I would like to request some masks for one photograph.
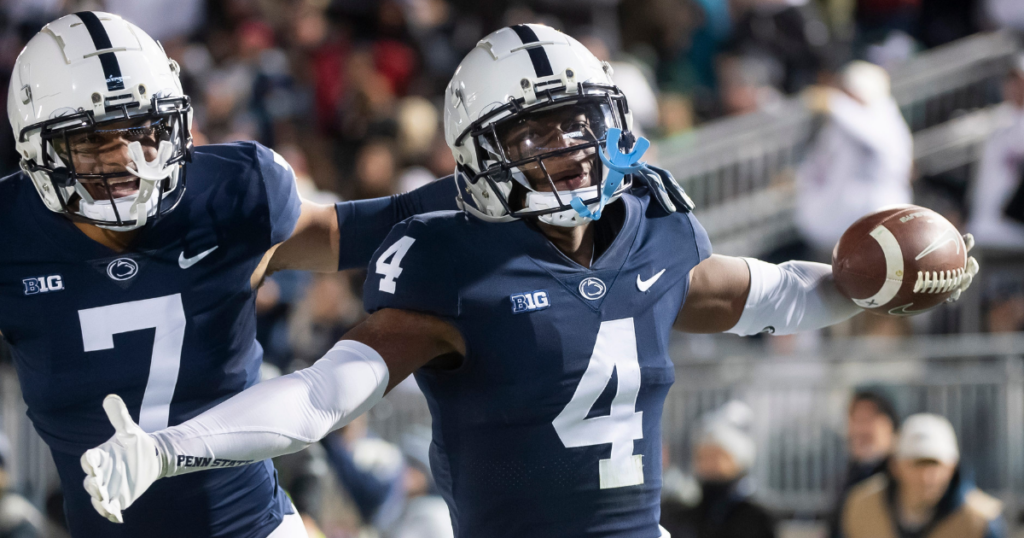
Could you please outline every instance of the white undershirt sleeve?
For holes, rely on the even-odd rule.
[[[257,384],[182,424],[152,433],[165,468],[162,476],[172,476],[211,468],[234,467],[298,451],[315,442],[367,411],[383,397],[389,378],[388,366],[373,348],[356,341],[342,340],[311,367]]]
[[[792,261],[777,265],[751,258],[744,258],[750,271],[750,289],[743,313],[736,326],[726,332],[741,335],[752,335],[765,332],[781,335],[822,328],[845,320],[863,311],[839,292],[833,281],[831,267],[825,264],[802,261]]]

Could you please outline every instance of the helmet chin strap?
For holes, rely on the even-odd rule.
[[[170,142],[160,141],[155,161],[147,161],[140,143],[136,140],[127,146],[129,156],[135,164],[135,170],[127,166],[126,171],[140,179],[140,187],[137,193],[112,200],[95,200],[90,196],[84,196],[79,205],[79,212],[84,216],[99,221],[116,221],[120,215],[121,220],[135,220],[133,224],[121,226],[113,225],[97,225],[102,228],[114,231],[128,231],[145,226],[151,213],[156,212],[157,202],[154,192],[159,184],[173,173],[174,167],[165,165],[175,149]]]

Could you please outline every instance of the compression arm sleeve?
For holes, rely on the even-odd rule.
[[[395,225],[409,217],[419,214],[436,211],[458,209],[456,202],[458,191],[454,176],[449,176],[409,192],[382,198],[342,202],[335,204],[340,233],[339,270],[356,268],[365,269],[373,255]]]
[[[822,328],[848,319],[861,311],[851,300],[840,294],[833,281],[831,267],[824,264],[801,261],[792,261],[777,265],[750,258],[744,258],[750,270],[750,289],[742,315],[736,326],[726,332],[741,335],[751,335],[767,332],[781,335]]]
[[[212,468],[241,466],[261,460],[299,451],[349,422],[371,408],[383,397],[389,378],[388,368],[379,354],[373,349],[359,342],[344,339],[311,367],[257,384],[182,424],[153,433],[166,477]]]

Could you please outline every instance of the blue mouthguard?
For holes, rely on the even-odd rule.
[[[609,169],[601,191],[599,205],[596,211],[591,211],[579,196],[575,196],[569,203],[581,217],[599,220],[604,207],[614,194],[621,184],[625,175],[636,173],[644,167],[645,163],[638,161],[650,146],[650,142],[645,137],[640,137],[630,153],[622,153],[619,148],[619,141],[621,134],[621,130],[617,128],[610,128],[607,133],[604,151],[599,147],[597,152],[601,160]]]

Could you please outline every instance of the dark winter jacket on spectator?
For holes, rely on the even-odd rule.
[[[661,525],[671,534],[672,538],[775,538],[775,522],[765,509],[752,502],[742,479],[721,484],[702,484],[702,501],[696,506],[690,507],[676,501],[665,501],[662,506]]]
[[[903,530],[895,519],[897,491],[896,484],[885,474],[877,474],[852,489],[842,512],[842,534],[844,538],[1005,538],[1007,534],[1002,516],[1002,502],[978,490],[971,482],[962,478],[961,472],[957,471],[944,495],[937,505],[932,521],[916,531]]]

